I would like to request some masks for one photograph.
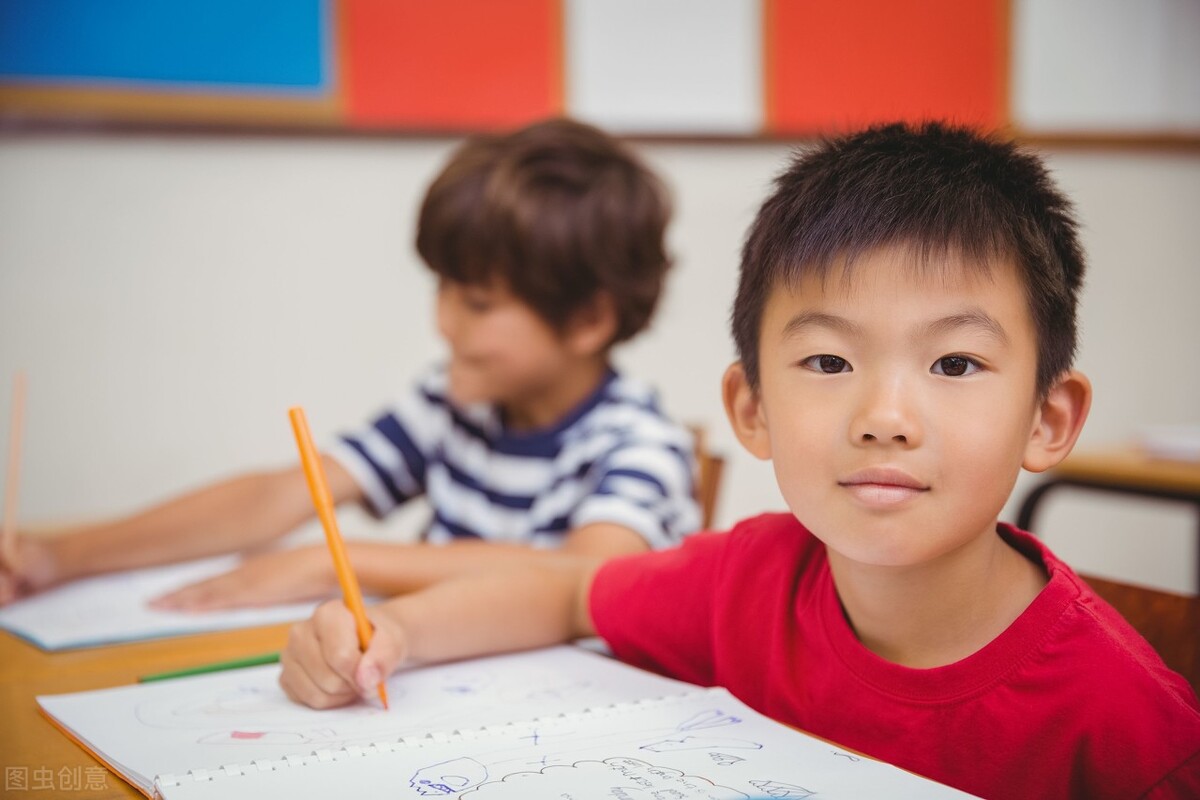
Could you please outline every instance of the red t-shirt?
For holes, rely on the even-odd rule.
[[[1146,641],[1037,539],[1006,525],[999,532],[1009,543],[1046,570],[1050,581],[1028,609],[989,645],[957,663],[932,669],[905,668],[876,656],[859,642],[842,613],[822,543],[787,513],[747,519],[728,533],[694,535],[679,549],[616,559],[599,570],[591,591],[590,608],[597,631],[624,661],[698,684],[723,686],[755,709],[782,722],[984,798],[1087,798],[1200,798],[1200,704],[1185,679],[1168,669]]]

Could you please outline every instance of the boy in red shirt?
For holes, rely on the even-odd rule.
[[[676,550],[598,562],[570,558],[525,574],[446,583],[372,609],[377,632],[366,654],[358,653],[353,623],[340,603],[328,603],[294,632],[283,658],[282,686],[293,699],[318,707],[347,703],[397,666],[547,644],[598,633],[626,661],[701,684],[721,684],[753,707],[781,721],[986,798],[1200,798],[1200,711],[1195,694],[1123,620],[1038,540],[997,520],[1020,469],[1046,471],[1070,453],[1089,410],[1091,384],[1073,368],[1076,298],[1085,268],[1071,209],[1036,156],[962,129],[889,125],[825,143],[795,159],[762,207],[745,244],[732,324],[741,359],[727,370],[722,390],[737,438],[756,456],[770,460],[791,513],[750,518],[727,533],[696,536]]]

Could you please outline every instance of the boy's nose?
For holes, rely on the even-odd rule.
[[[915,399],[899,380],[878,383],[867,391],[860,402],[852,423],[850,433],[853,443],[861,445],[890,443],[906,447],[915,447],[921,443],[921,431]]]

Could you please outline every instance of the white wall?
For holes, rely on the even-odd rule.
[[[456,140],[305,139],[10,134],[0,140],[0,419],[7,420],[12,372],[23,367],[30,378],[21,518],[49,522],[120,513],[233,470],[280,464],[295,458],[285,408],[302,403],[318,438],[360,420],[442,352],[433,331],[430,279],[411,249],[416,204]],[[1200,274],[1194,259],[1200,248],[1200,158],[1194,154],[1067,151],[1049,154],[1052,166],[1079,206],[1092,268],[1083,303],[1082,366],[1096,382],[1096,401],[1082,444],[1095,445],[1127,439],[1145,422],[1200,422]],[[670,235],[678,263],[654,329],[619,354],[620,366],[659,382],[668,409],[684,420],[704,422],[730,460],[719,511],[721,523],[782,504],[770,469],[739,451],[725,425],[719,397],[719,377],[733,354],[726,325],[742,235],[789,148],[782,144],[655,144],[639,148],[676,191],[677,216]],[[1080,567],[1187,590],[1193,587],[1195,521],[1185,507],[1065,495],[1048,503],[1038,526],[1054,548]],[[392,534],[414,527],[411,515],[384,524]],[[372,524],[360,516],[343,525],[361,531]]]

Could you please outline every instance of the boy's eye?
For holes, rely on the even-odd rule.
[[[475,289],[468,289],[463,292],[461,297],[464,305],[471,311],[481,313],[489,311],[494,305],[494,299],[489,292]]]
[[[488,287],[454,281],[443,277],[439,277],[436,291],[439,299],[449,302],[457,307],[473,313],[485,313],[494,309],[497,304],[496,293]]]
[[[834,374],[852,371],[851,367],[845,359],[834,355],[826,354],[822,354],[809,357],[801,362],[802,366],[815,371],[828,374]]]
[[[945,356],[935,362],[931,369],[933,373],[953,377],[958,377],[973,373],[979,370],[979,365],[970,358],[963,356]]]

